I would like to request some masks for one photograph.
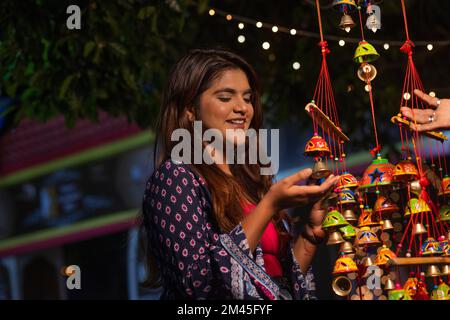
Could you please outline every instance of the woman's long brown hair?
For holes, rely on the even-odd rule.
[[[252,92],[251,99],[254,110],[254,115],[249,127],[259,131],[262,124],[262,110],[259,84],[255,71],[243,58],[229,51],[220,49],[210,49],[202,50],[198,49],[192,51],[175,64],[164,92],[162,104],[156,125],[155,162],[155,168],[159,167],[164,161],[170,158],[173,147],[179,142],[171,140],[171,134],[175,130],[180,128],[188,130],[194,137],[193,124],[189,120],[187,111],[191,110],[194,114],[198,114],[200,97],[225,70],[241,69],[246,75]],[[223,232],[229,232],[236,226],[243,217],[242,202],[247,201],[257,204],[267,192],[272,184],[272,176],[264,175],[260,173],[261,164],[252,164],[251,163],[230,165],[232,176],[223,172],[216,164],[191,164],[190,167],[206,181],[212,198],[212,214],[217,225]],[[283,212],[274,214],[274,219],[283,248],[288,236],[283,228],[281,220],[288,216]],[[248,155],[248,147],[245,154]]]

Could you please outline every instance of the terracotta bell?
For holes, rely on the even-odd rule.
[[[385,231],[394,229],[393,225],[392,224],[391,220],[387,219],[385,220],[383,220],[382,230]]]
[[[353,222],[357,221],[357,217],[355,216],[354,211],[350,209],[345,209],[343,213],[343,217],[349,222]]]
[[[309,156],[314,156],[312,157],[318,156],[322,157],[323,156],[327,156],[330,154],[330,150],[326,141],[320,136],[315,134],[308,142],[305,147],[304,155]]]
[[[418,179],[419,175],[417,168],[413,162],[409,159],[404,159],[406,160],[402,160],[395,165],[395,168],[393,176],[395,181],[403,181],[407,182],[412,181]]]
[[[362,245],[366,245],[379,244],[380,242],[378,238],[375,233],[370,230],[370,227],[366,226],[362,227],[357,234],[355,241],[355,244],[360,246]]]

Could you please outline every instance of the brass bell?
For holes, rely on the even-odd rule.
[[[441,275],[441,273],[439,269],[436,265],[431,265],[429,266],[428,266],[426,274],[427,277],[436,277]]]
[[[415,180],[411,182],[410,183],[410,189],[411,191],[416,193],[419,194],[421,192],[422,188],[420,184],[420,181],[419,180]]]
[[[372,65],[368,63],[364,63],[359,67],[357,71],[357,75],[359,79],[365,82],[374,80],[377,74],[377,72],[376,68]]]
[[[344,276],[339,276],[334,279],[332,283],[332,288],[335,293],[339,296],[346,296],[350,293],[352,289],[352,285],[351,281],[348,277]]]
[[[391,290],[395,289],[395,284],[393,280],[389,278],[388,278],[385,283],[384,285],[384,289],[387,290]]]
[[[343,217],[347,220],[345,221],[352,222],[357,221],[357,219],[353,211],[353,210],[350,209],[346,209],[343,213]]]
[[[341,235],[338,231],[334,231],[329,235],[328,240],[326,244],[329,245],[333,245],[338,244],[344,242],[345,242]]]
[[[316,162],[314,166],[312,175],[311,176],[312,179],[316,179],[317,180],[328,177],[331,173],[326,164],[322,160],[320,157]]]
[[[343,242],[340,246],[339,252],[349,254],[353,253],[354,251],[353,245],[350,242],[346,241],[347,242]]]
[[[339,28],[347,32],[347,33],[350,32],[351,29],[356,26],[355,22],[353,20],[350,15],[344,14],[341,19],[339,26]]]
[[[427,233],[427,231],[425,227],[421,223],[417,223],[415,226],[414,231],[414,235],[418,235]]]
[[[373,259],[370,257],[366,257],[368,258],[365,258],[364,264],[366,267],[373,266],[374,264]]]
[[[392,230],[394,228],[391,221],[388,219],[387,219],[383,221],[382,230]]]
[[[441,274],[444,275],[450,275],[450,265],[445,265],[442,267],[442,271]]]

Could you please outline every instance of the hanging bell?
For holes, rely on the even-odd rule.
[[[379,55],[374,47],[366,41],[361,41],[355,51],[354,58],[353,58],[356,63],[370,62],[374,61],[379,58],[380,55]]]
[[[313,174],[312,172],[311,178],[317,180],[328,177],[331,173],[326,164],[322,160],[320,157],[316,162],[313,169]]]
[[[394,228],[391,221],[388,219],[387,219],[383,221],[382,229],[383,231],[390,230],[394,229]]]
[[[354,252],[354,249],[352,244],[348,241],[344,242],[340,245],[339,252],[344,253],[350,254]]]
[[[335,231],[329,235],[328,240],[326,244],[329,245],[335,245],[340,243],[345,242],[343,238],[340,233],[341,232]]]
[[[335,293],[339,296],[346,296],[351,293],[352,288],[352,284],[349,278],[345,276],[339,276],[334,279],[332,283],[332,288]]]
[[[445,265],[442,267],[442,271],[441,274],[444,275],[450,275],[450,265]]]
[[[347,32],[347,33],[351,31],[350,30],[356,26],[356,25],[351,16],[344,13],[344,14],[341,19],[339,26],[339,28]]]
[[[372,65],[368,63],[364,63],[359,67],[357,71],[357,75],[359,79],[365,82],[374,80],[377,74],[377,72],[376,68]]]
[[[353,210],[349,209],[345,209],[347,210],[344,210],[343,216],[346,220],[346,221],[350,222],[354,222],[358,220],[357,219],[355,215]]]
[[[367,12],[369,15],[366,22],[366,27],[371,30],[375,33],[377,30],[381,29],[381,11],[379,6],[375,5],[371,5],[367,7]]]
[[[388,278],[385,283],[384,288],[386,290],[391,290],[395,289],[395,284],[393,280],[389,278]]]
[[[420,182],[419,180],[415,180],[411,182],[410,183],[410,188],[411,192],[413,192],[417,194],[421,194],[420,193],[422,189],[421,184],[420,186]]]
[[[371,257],[367,257],[366,259],[365,257],[364,265],[367,267],[375,265],[372,258]]]
[[[424,227],[422,223],[417,223],[415,226],[414,230],[414,234],[417,235],[423,234],[427,233],[427,231],[425,227]]]
[[[426,274],[427,277],[436,277],[441,275],[441,273],[439,269],[436,265],[431,265],[429,266],[428,266]]]

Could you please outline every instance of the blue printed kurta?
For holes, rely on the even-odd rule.
[[[247,239],[240,223],[229,233],[222,233],[214,221],[210,195],[206,182],[186,165],[167,160],[153,174],[147,182],[143,203],[144,222],[149,230],[148,238],[159,269],[164,290],[162,299],[280,299],[287,298],[280,291],[276,283],[265,273],[263,255],[259,245],[254,252],[250,252]],[[304,275],[293,254],[291,245],[284,266],[284,273],[291,281],[290,293],[293,299],[315,299],[315,287],[311,268]]]

